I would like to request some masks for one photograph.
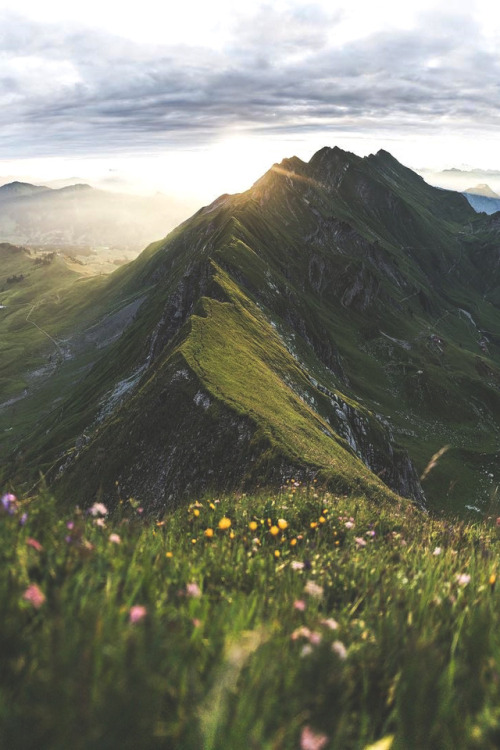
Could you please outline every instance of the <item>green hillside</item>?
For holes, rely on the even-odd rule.
[[[279,493],[202,498],[164,515],[145,518],[137,501],[117,500],[115,513],[98,503],[85,514],[67,497],[63,508],[45,494],[20,501],[1,499],[0,546],[5,572],[0,579],[0,658],[0,743],[11,750],[126,749],[232,750],[246,745],[267,750],[306,750],[312,746],[331,750],[427,750],[431,748],[493,750],[499,746],[500,728],[498,664],[500,659],[498,574],[499,532],[494,517],[471,523],[434,520],[407,501],[373,503],[354,493],[347,497],[301,486],[293,476]]]
[[[432,188],[384,151],[364,159],[336,149],[322,149],[307,164],[294,157],[276,165],[246,193],[220,197],[109,279],[100,291],[101,309],[88,305],[95,327],[95,350],[70,387],[61,388],[57,409],[37,420],[4,469],[5,478],[43,471],[62,495],[72,491],[88,503],[98,494],[112,498],[115,484],[152,508],[166,506],[203,489],[226,490],[280,482],[289,473],[329,480],[333,489],[358,487],[377,498],[395,492],[435,507],[464,512],[467,506],[482,507],[496,490],[495,470],[500,402],[500,322],[498,308],[498,227],[494,217],[478,216],[462,195]],[[419,478],[433,453],[449,445],[437,470],[421,486]],[[105,317],[126,310],[120,335],[106,337]],[[73,363],[82,355],[73,347]]]

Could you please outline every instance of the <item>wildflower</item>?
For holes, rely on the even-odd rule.
[[[31,537],[26,540],[26,544],[39,552],[43,550],[43,547],[40,542]]]
[[[311,522],[310,524],[310,528],[313,529],[315,529],[318,525],[318,523],[316,522]]]
[[[279,529],[276,525],[272,525],[269,530],[272,536],[277,536],[279,533]]]
[[[232,539],[236,538],[235,537],[235,535],[234,531],[231,530],[230,535],[229,533],[229,538]]]
[[[356,536],[355,541],[359,548],[360,547],[365,547],[367,543],[366,540],[361,537],[357,537]]]
[[[165,554],[166,558],[173,558],[173,553],[171,551],[167,551]]]
[[[215,504],[211,502],[209,503],[209,507],[213,510],[215,510]]]
[[[213,529],[211,528],[206,528],[204,532],[204,536],[209,539],[213,537],[214,533]]]
[[[346,521],[344,525],[349,530],[353,528],[355,524],[351,521]]]
[[[366,536],[371,537],[369,538],[373,538],[377,535],[376,534],[375,530],[371,529],[373,530],[369,530],[366,532]]]
[[[461,586],[466,586],[470,581],[471,577],[469,574],[463,573],[462,574],[458,574],[456,575],[456,579],[457,583]]]
[[[434,555],[432,556],[438,556],[441,554],[442,550],[442,548],[440,547],[435,547],[435,548],[432,554]]]
[[[305,593],[309,595],[314,598],[322,598],[324,591],[323,587],[319,586],[314,580],[308,580],[304,588]]]
[[[328,628],[332,630],[334,630],[338,629],[339,625],[333,618],[329,618],[321,621],[321,624]]]
[[[193,511],[193,515],[196,517],[199,517],[200,513],[199,509],[197,508],[196,507]]]
[[[308,726],[304,726],[302,730],[300,740],[300,750],[322,750],[328,742],[328,736],[324,734],[318,733],[313,730]]]
[[[69,521],[66,523],[66,527],[70,530],[73,530],[74,528],[74,523],[73,521]]]
[[[19,520],[20,525],[24,526],[28,518],[28,514],[25,512],[24,512]]]
[[[221,518],[218,524],[218,528],[222,530],[225,530],[231,527],[231,520],[226,517],[222,517],[224,518]]]
[[[303,637],[309,640],[309,639],[311,635],[311,630],[306,626],[300,626],[299,628],[295,629],[291,635],[291,639],[296,641],[299,637]]]
[[[326,521],[326,519],[322,514],[319,519],[319,523],[322,524],[324,524]]]
[[[300,561],[292,561],[291,564],[291,568],[294,570],[302,570],[304,567],[304,563]]]
[[[338,657],[343,662],[347,657],[347,650],[345,646],[342,642],[337,640],[332,643],[332,650]]]
[[[490,575],[489,582],[491,589],[492,593],[493,592],[496,582],[496,575],[497,574],[493,573]]]
[[[196,544],[197,541],[196,538],[192,538],[191,541],[191,542],[193,545]]]
[[[279,558],[280,556],[280,552],[279,550],[275,550],[274,552],[274,556],[275,558]]]
[[[35,609],[39,609],[43,605],[46,600],[45,596],[38,586],[36,584],[32,584],[28,586],[23,595],[23,599],[32,605]]]
[[[102,518],[97,518],[95,519],[94,520],[94,525],[95,525],[101,528],[105,528],[106,524],[104,519]]]
[[[186,592],[187,596],[189,596],[193,598],[197,598],[201,596],[201,591],[199,587],[196,583],[193,582],[186,585]]]
[[[306,607],[306,604],[304,600],[296,600],[293,605],[293,608],[299,611],[305,611]]]
[[[280,530],[284,530],[287,529],[288,525],[287,521],[284,519],[280,518],[277,522],[277,525]]]
[[[200,627],[202,623],[202,621],[197,618],[193,618],[192,623],[194,627]]]
[[[2,496],[0,501],[4,511],[6,511],[9,515],[13,515],[17,508],[17,499],[15,495],[11,493],[7,493]]]
[[[295,546],[297,544],[297,540],[296,538],[292,538],[290,541],[290,545],[293,546]]]
[[[109,541],[114,544],[119,544],[121,543],[121,539],[119,535],[115,533],[111,533],[109,537]]]
[[[313,649],[310,643],[306,643],[302,648],[300,652],[301,659],[309,655],[313,652]]]
[[[135,605],[130,608],[129,613],[129,621],[131,624],[135,624],[139,622],[145,618],[147,614],[147,608],[141,605]]]
[[[258,525],[255,521],[251,521],[249,524],[249,529],[252,531],[256,531],[258,527]]]
[[[108,514],[108,509],[103,503],[97,502],[89,509],[88,513],[94,517],[100,516],[104,516]]]

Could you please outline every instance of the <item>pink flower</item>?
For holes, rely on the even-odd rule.
[[[141,605],[135,605],[130,608],[129,615],[129,623],[135,624],[139,622],[145,618],[147,614],[147,608]]]
[[[337,655],[340,660],[343,661],[347,658],[347,650],[345,646],[342,642],[337,640],[337,641],[333,642],[331,647],[333,652]]]
[[[465,573],[461,573],[463,574],[457,574],[456,579],[456,580],[460,586],[465,586],[470,582],[471,576]]]
[[[121,543],[121,539],[119,535],[115,533],[111,533],[113,534],[110,534],[109,539],[110,542],[115,544],[119,544]]]
[[[313,730],[308,726],[306,726],[302,729],[300,741],[300,750],[322,750],[328,742],[328,736],[324,734],[318,733]]]
[[[432,556],[438,556],[440,555],[442,551],[441,547],[435,547],[435,548],[432,554],[434,555]]]
[[[36,584],[32,584],[28,586],[23,595],[23,599],[31,604],[35,609],[39,609],[43,605],[46,600],[45,596],[38,586]]]
[[[362,537],[357,537],[356,536],[355,541],[359,548],[360,547],[365,547],[367,543]]]
[[[304,567],[304,563],[300,561],[295,561],[295,560],[291,562],[291,568],[294,570],[302,570]]]
[[[353,528],[355,524],[351,521],[347,521],[345,524],[345,527],[349,530]]]
[[[201,596],[201,591],[199,587],[196,583],[193,582],[186,585],[186,595],[194,598],[197,598]]]
[[[104,516],[108,514],[108,509],[103,503],[97,502],[93,504],[93,506],[89,509],[89,513],[94,517],[98,516]]]
[[[295,609],[299,611],[304,611],[306,608],[306,604],[304,600],[296,600],[293,605],[294,609]]]
[[[332,630],[334,630],[338,629],[339,625],[337,621],[336,622],[333,618],[329,618],[321,621],[321,624],[328,628]]]
[[[41,551],[43,550],[43,546],[36,540],[35,539],[30,537],[26,540],[26,544],[31,547],[40,552]]]

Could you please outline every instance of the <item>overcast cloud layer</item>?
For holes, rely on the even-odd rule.
[[[423,15],[412,30],[377,31],[354,41],[342,42],[342,11],[330,13],[320,6],[294,7],[278,13],[271,8],[260,8],[254,17],[234,24],[230,37],[220,49],[184,44],[164,46],[142,44],[101,31],[67,24],[42,24],[8,12],[0,15],[0,156],[6,158],[48,155],[118,152],[210,143],[232,128],[243,132],[295,134],[319,131],[426,132],[494,133],[500,125],[500,58],[491,39],[484,39],[479,26],[468,15]]]

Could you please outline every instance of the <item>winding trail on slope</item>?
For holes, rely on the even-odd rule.
[[[36,327],[40,332],[50,339],[56,348],[62,360],[64,360],[64,353],[57,341],[49,334],[36,323],[29,318],[37,306],[35,303],[31,308],[26,317],[26,321],[30,323]]]

